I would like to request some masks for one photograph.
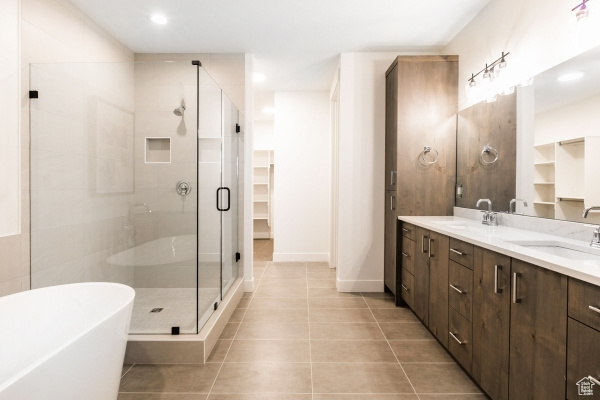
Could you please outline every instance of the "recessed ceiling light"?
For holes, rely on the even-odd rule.
[[[167,24],[168,21],[167,21],[166,17],[160,14],[153,14],[150,18],[152,22],[161,25]]]
[[[262,112],[266,114],[274,114],[274,108],[270,107],[266,107],[262,109]]]
[[[583,77],[584,73],[580,71],[576,71],[578,72],[573,72],[564,74],[558,77],[557,80],[561,82],[566,82],[575,80],[579,79]]]
[[[266,76],[263,74],[258,73],[254,73],[253,76],[253,81],[256,82],[261,82],[266,80]]]

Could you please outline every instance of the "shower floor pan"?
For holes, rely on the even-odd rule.
[[[201,319],[206,312],[212,312],[214,302],[218,300],[220,292],[218,288],[134,288],[136,293],[130,328],[130,334],[171,334],[171,327],[179,327],[182,334],[195,334],[197,330],[196,325],[196,291],[198,291],[198,313]]]

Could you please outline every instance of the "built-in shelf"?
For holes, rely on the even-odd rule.
[[[534,185],[553,185],[556,183],[554,182],[534,182]]]
[[[271,238],[271,225],[272,206],[271,202],[272,192],[272,177],[274,165],[274,151],[269,149],[263,150],[254,150],[254,160],[253,171],[254,183],[253,206],[254,234],[254,239],[260,239]]]
[[[553,161],[547,161],[543,162],[536,162],[535,161],[534,166],[554,166],[555,164],[555,162]]]
[[[553,206],[556,204],[553,202],[546,202],[540,201],[536,201],[535,200],[534,205],[544,205]]]

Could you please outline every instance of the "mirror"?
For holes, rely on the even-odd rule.
[[[493,203],[493,211],[508,212],[510,198],[526,199],[529,207],[524,207],[523,202],[517,202],[515,210],[518,214],[596,224],[600,224],[600,212],[590,212],[586,220],[580,215],[585,207],[600,206],[600,46],[554,67],[536,76],[532,86],[518,88],[516,95],[500,96],[495,103],[479,103],[459,113],[457,136],[457,185],[463,184],[461,198],[457,192],[456,206],[468,208],[476,208],[475,204],[478,198],[490,198]],[[491,166],[476,158],[486,144],[498,147],[498,160]]]

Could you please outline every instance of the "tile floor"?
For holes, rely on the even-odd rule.
[[[253,261],[272,261],[273,259],[274,243],[274,239],[254,239],[253,244]]]
[[[381,400],[473,400],[486,398],[465,373],[461,370],[408,309],[396,308],[391,297],[382,293],[338,293],[335,288],[335,271],[320,263],[290,263],[256,262],[255,277],[259,282],[255,293],[246,293],[221,336],[207,364],[201,365],[172,364],[168,365],[124,365],[118,400]]]

